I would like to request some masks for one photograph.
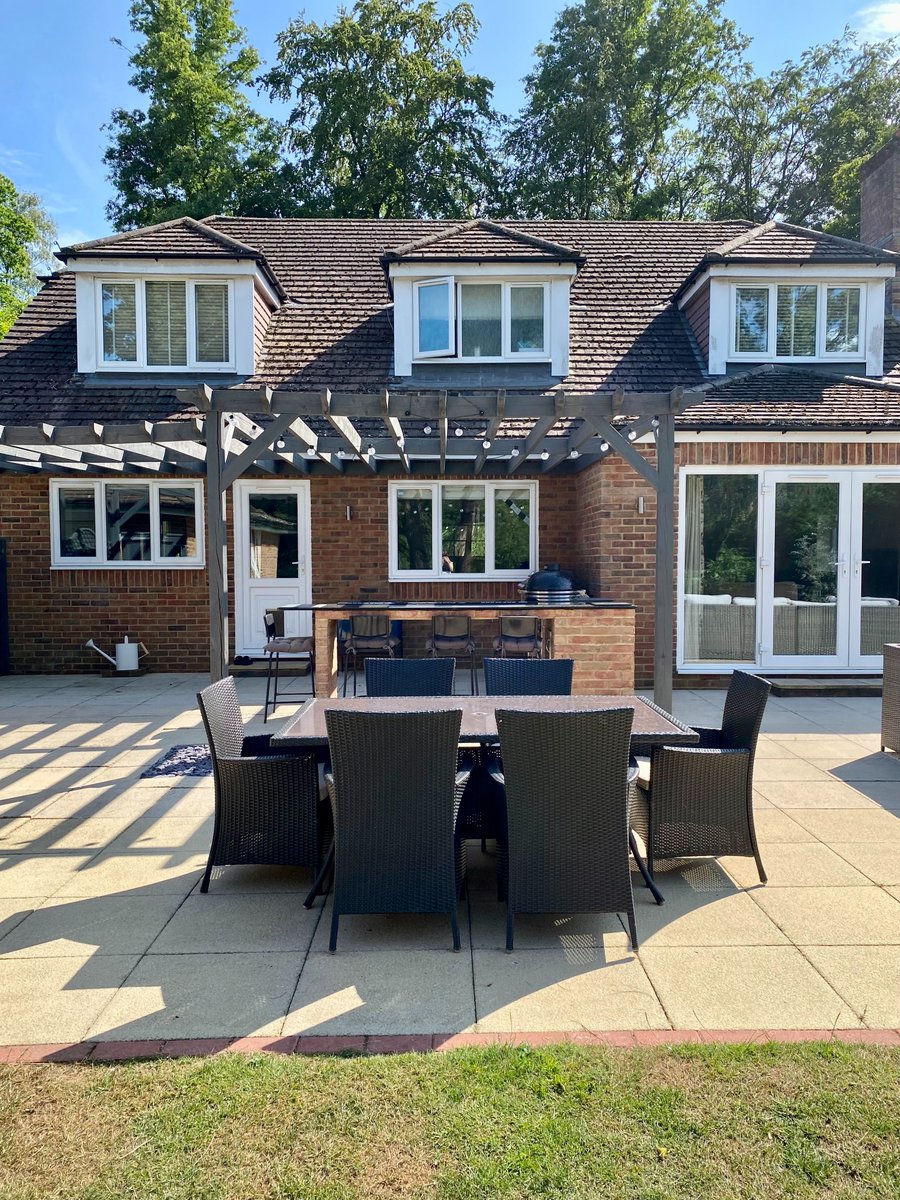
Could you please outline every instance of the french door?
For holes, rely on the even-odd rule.
[[[260,655],[265,643],[264,613],[268,609],[297,604],[309,604],[311,600],[309,482],[284,483],[280,481],[250,480],[235,483],[233,497],[235,552],[235,654]],[[285,631],[286,635],[303,636],[311,634],[311,613],[285,613]]]
[[[765,472],[761,477],[758,592],[759,600],[759,666],[775,670],[878,669],[884,642],[900,639],[900,471],[878,472],[856,470],[831,472],[801,469]]]

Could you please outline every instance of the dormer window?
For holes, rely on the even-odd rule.
[[[231,281],[159,277],[151,279],[100,279],[96,280],[100,354],[97,365],[99,369],[167,370],[234,369],[234,355]]]
[[[835,283],[812,282],[808,283],[776,283],[736,285],[733,290],[733,355],[737,358],[770,359],[802,361],[812,359],[858,359],[861,355],[861,334],[864,324],[864,293],[861,287]]]
[[[549,284],[530,280],[467,279],[445,276],[417,281],[414,286],[414,355],[415,359],[438,358],[500,362],[504,361],[545,360],[549,358]]]

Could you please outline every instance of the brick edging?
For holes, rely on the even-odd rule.
[[[690,1043],[705,1044],[830,1041],[900,1047],[900,1030],[882,1029],[816,1030],[754,1029],[732,1030],[551,1031],[546,1032],[385,1035],[293,1035],[282,1037],[255,1037],[89,1042],[0,1046],[0,1064],[107,1062],[162,1058],[199,1057],[222,1053],[333,1054],[347,1053],[376,1054],[443,1052],[463,1048],[502,1044],[537,1046],[564,1043],[632,1049]]]

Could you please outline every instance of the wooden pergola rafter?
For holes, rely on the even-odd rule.
[[[225,491],[251,468],[282,477],[326,472],[376,474],[383,469],[413,475],[514,474],[524,469],[576,473],[614,453],[625,459],[656,492],[655,699],[664,709],[671,706],[674,587],[674,418],[682,409],[705,399],[703,390],[626,394],[622,389],[588,393],[495,390],[350,393],[259,388],[222,389],[205,386],[176,390],[180,404],[200,415],[154,422],[0,426],[0,470],[24,473],[207,475],[211,677],[222,678],[227,662],[227,621]],[[657,463],[646,459],[636,444],[652,435]]]

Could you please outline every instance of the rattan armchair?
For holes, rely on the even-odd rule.
[[[543,659],[521,658],[517,659],[501,658],[484,658],[485,691],[488,696],[507,695],[571,695],[574,660],[567,658]]]
[[[314,756],[272,753],[269,735],[245,736],[234,681],[230,676],[198,693],[197,698],[210,746],[215,788],[215,814],[211,848],[200,890],[207,893],[213,867],[242,864],[317,867],[330,835],[331,822],[328,803],[320,794],[318,771]]]
[[[364,663],[367,695],[376,697],[403,696],[448,696],[453,694],[455,663],[454,658],[371,658]]]
[[[333,773],[327,776],[334,817],[334,887],[329,949],[335,951],[340,917],[345,914],[446,912],[450,918],[454,951],[461,947],[456,905],[464,880],[464,844],[455,836],[456,818],[467,775],[457,771],[457,749],[461,719],[461,710],[408,713],[369,713],[329,710],[325,713]]]
[[[646,845],[646,866],[652,876],[659,860],[675,860],[697,856],[753,856],[762,882],[767,882],[754,827],[752,799],[753,771],[757,741],[771,685],[767,681],[747,673],[735,671],[728,690],[721,729],[698,728],[699,747],[658,747],[651,754],[649,780],[642,779],[633,802],[633,827]]]
[[[629,856],[628,777],[633,709],[625,708],[598,712],[550,713],[498,710],[496,716],[503,762],[502,784],[506,810],[505,855],[501,860],[507,900],[507,952],[512,950],[516,913],[567,913],[610,912],[626,914],[633,949],[638,949]]]

